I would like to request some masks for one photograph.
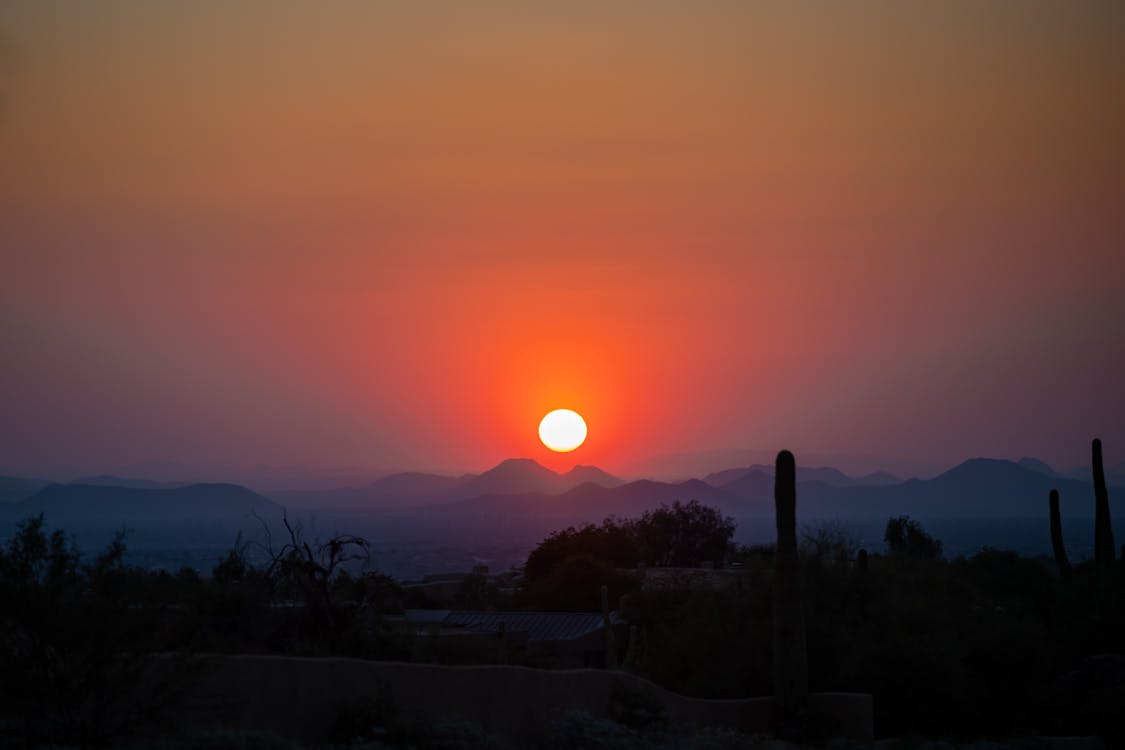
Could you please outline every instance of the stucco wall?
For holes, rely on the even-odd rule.
[[[517,747],[526,746],[541,735],[546,722],[569,710],[584,710],[596,716],[608,717],[611,694],[615,687],[648,695],[663,705],[672,721],[734,727],[749,732],[768,732],[773,722],[773,698],[734,700],[700,700],[676,695],[628,673],[600,670],[547,671],[514,666],[442,666],[327,658],[303,658],[264,656],[213,656],[200,659],[174,714],[174,721],[196,729],[209,727],[268,731],[309,742],[323,741],[330,733],[340,707],[353,700],[389,691],[401,711],[419,718],[463,718],[480,724],[484,730]],[[868,741],[872,738],[872,706],[870,696],[854,694],[822,694],[811,696],[810,711],[833,735]]]

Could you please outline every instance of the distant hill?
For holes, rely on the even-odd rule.
[[[413,472],[405,472],[387,476],[362,489],[356,491],[358,500],[368,497],[406,502],[421,498],[426,499],[443,496],[452,491],[463,482],[465,478]]]
[[[465,497],[474,497],[487,494],[511,494],[533,492],[561,492],[563,483],[561,476],[531,459],[523,458],[513,458],[504,461],[480,475],[469,478],[462,484],[457,487],[456,494]]]
[[[745,499],[762,503],[769,503],[772,510],[774,479],[772,468],[767,472],[760,468],[755,468],[733,480],[724,484],[719,487],[722,491],[732,497]]]
[[[144,529],[135,539],[156,548],[209,541],[228,545],[239,531],[255,532],[252,510],[275,526],[282,513],[279,499],[313,536],[341,531],[364,534],[384,548],[491,545],[517,557],[527,551],[511,552],[565,526],[586,522],[597,523],[609,516],[635,517],[662,504],[697,500],[733,517],[744,527],[771,528],[774,515],[772,466],[757,465],[681,482],[623,481],[594,467],[581,466],[560,475],[529,459],[511,459],[481,474],[456,477],[414,472],[390,475],[363,487],[269,499],[239,485],[209,484],[156,488],[77,484],[43,486],[21,501],[0,506],[0,521],[10,522],[43,512],[51,526],[76,531],[102,529],[102,536],[91,536],[92,544],[104,543],[104,534],[123,527]],[[799,524],[826,518],[880,527],[888,517],[905,514],[926,522],[943,520],[954,530],[961,521],[1027,519],[1047,533],[1047,497],[1052,487],[1060,490],[1062,515],[1075,521],[1067,529],[1079,529],[1095,513],[1091,481],[1047,475],[1038,464],[979,458],[968,460],[931,479],[900,480],[880,474],[862,485],[857,478],[841,486],[841,473],[822,467],[799,473],[797,508]],[[1125,491],[1116,483],[1109,488],[1113,518],[1125,518]],[[299,513],[291,497],[304,497],[309,501]]]
[[[363,488],[305,497],[307,510],[317,507],[356,511],[395,512],[400,519],[413,517],[468,527],[481,517],[510,521],[520,518],[557,523],[596,522],[610,515],[633,516],[666,502],[699,500],[737,518],[768,519],[773,515],[773,466],[760,464],[708,474],[704,479],[676,483],[647,480],[625,482],[594,467],[580,466],[560,475],[530,459],[508,459],[482,474],[457,477],[411,473],[392,475]],[[1050,467],[1032,458],[1019,462],[972,458],[934,478],[902,480],[882,471],[854,479],[831,467],[798,468],[798,513],[801,517],[878,520],[905,513],[920,518],[1035,518],[1045,514],[1048,493],[1053,487],[1060,491],[1063,516],[1085,518],[1093,515],[1092,489],[1088,477],[1084,481],[1048,474]],[[1125,502],[1125,492],[1111,490],[1111,503],[1115,508]]]
[[[819,481],[832,486],[875,485],[891,484],[901,482],[899,478],[886,472],[877,472],[860,477],[851,477],[832,467],[805,467],[797,466],[797,481]],[[756,464],[746,467],[729,469],[708,474],[702,480],[716,487],[722,487],[754,473],[760,473],[772,477],[774,467],[764,464]]]
[[[1121,462],[1113,465],[1105,465],[1103,468],[1105,474],[1106,480],[1109,485],[1118,485],[1125,486],[1125,462]],[[1091,474],[1092,468],[1090,464],[1073,468],[1063,472],[1058,472],[1059,475],[1084,481],[1091,481]]]
[[[382,510],[423,505],[443,498],[453,492],[468,476],[457,477],[419,472],[400,472],[383,477],[365,486],[359,487],[345,487],[328,490],[319,489],[297,490],[276,490],[269,492],[269,497],[284,506],[311,509],[335,509]]]
[[[1092,487],[1090,482],[1043,474],[1011,461],[979,458],[968,460],[930,480],[911,479],[900,484],[874,487],[830,487],[814,483],[798,484],[798,505],[813,514],[872,518],[903,514],[933,518],[1021,518],[1046,517],[1048,496],[1051,489],[1060,490],[1060,512],[1067,517],[1092,517],[1094,512]],[[1125,512],[1125,491],[1115,488],[1109,492],[1114,513]]]
[[[909,515],[922,519],[991,518],[1046,518],[1048,493],[1052,488],[1060,490],[1062,515],[1072,518],[1088,518],[1093,516],[1093,493],[1091,484],[1042,474],[1007,460],[971,459],[929,480],[913,479],[892,484],[836,486],[816,478],[798,482],[798,517],[884,521],[893,515]],[[497,518],[514,525],[520,519],[551,520],[557,525],[599,521],[608,516],[636,516],[665,502],[697,500],[720,509],[723,513],[744,519],[769,519],[773,517],[773,475],[755,467],[719,488],[701,480],[673,483],[644,480],[608,487],[585,483],[560,494],[541,492],[491,494],[431,506],[423,511],[451,523],[471,524]],[[1125,490],[1110,488],[1113,514],[1125,514]],[[833,476],[823,472],[812,476]]]
[[[196,523],[224,523],[239,524],[253,511],[270,520],[280,519],[282,508],[266,498],[242,486],[230,484],[195,484],[177,488],[159,489],[79,484],[50,484],[22,501],[6,508],[8,517],[23,518],[43,513],[52,526],[65,528],[75,526],[128,526],[142,524]]]
[[[284,504],[312,508],[346,508],[370,510],[384,510],[418,508],[428,505],[454,502],[487,495],[508,495],[538,493],[551,495],[565,492],[576,486],[590,483],[604,487],[616,487],[624,481],[594,466],[578,465],[561,475],[531,459],[516,458],[506,460],[479,475],[468,474],[457,477],[434,474],[407,472],[390,475],[362,488],[344,488],[328,491],[271,492],[272,498]]]
[[[615,487],[625,483],[625,481],[606,472],[594,466],[586,465],[577,465],[570,470],[562,474],[565,484],[575,487],[586,483],[590,483],[604,487]]]
[[[636,516],[663,503],[694,500],[730,511],[738,504],[736,498],[699,480],[690,480],[680,483],[668,483],[649,480],[639,480],[610,487],[587,483],[572,488],[560,494],[535,493],[491,494],[432,507],[431,510],[447,513],[497,514],[515,516],[528,514],[547,515],[572,522],[585,521],[597,522],[610,515],[625,516]]]
[[[772,477],[772,468],[767,472],[763,472],[760,468],[750,467],[740,467],[713,472],[703,477],[701,480],[714,487],[721,487],[738,480],[754,472],[765,473]]]
[[[903,479],[885,471],[878,471],[855,478],[854,483],[858,485],[871,486],[882,486],[902,483]]]
[[[50,483],[45,480],[0,476],[0,505],[16,503],[31,496]]]
[[[93,477],[76,479],[67,484],[74,485],[111,486],[141,489],[173,489],[190,485],[190,482],[165,482],[143,479],[121,477],[113,475],[100,475]]]

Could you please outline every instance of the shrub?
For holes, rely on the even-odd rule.
[[[943,544],[925,532],[919,524],[908,516],[900,516],[889,519],[885,531],[884,540],[890,553],[894,555],[901,555],[926,559],[937,559],[942,556]]]

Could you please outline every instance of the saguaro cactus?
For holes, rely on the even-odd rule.
[[[1049,496],[1050,520],[1050,532],[1055,561],[1061,576],[1065,578],[1070,576],[1071,568],[1066,552],[1063,540],[1059,504],[1059,492],[1055,489],[1051,489]]]
[[[775,473],[775,503],[777,538],[773,608],[774,651],[773,655],[775,696],[782,721],[790,724],[799,720],[807,703],[808,689],[808,676],[805,626],[802,608],[800,573],[797,546],[795,509],[796,505],[795,459],[791,452],[784,450],[777,455]]]
[[[1092,445],[1092,453],[1093,475],[1096,505],[1095,512],[1095,563],[1099,568],[1112,562],[1115,558],[1115,547],[1111,523],[1107,488],[1104,474],[1102,454],[1102,447],[1100,439],[1094,439]]]

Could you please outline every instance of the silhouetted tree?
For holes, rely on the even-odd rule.
[[[124,533],[116,534],[110,544],[89,563],[83,563],[78,549],[60,529],[47,534],[43,515],[22,521],[5,549],[0,549],[0,687],[0,713],[13,720],[4,728],[17,742],[31,746],[58,743],[87,746],[105,743],[152,713],[163,697],[155,685],[141,686],[158,635],[159,603],[149,600],[145,573],[124,564]]]
[[[212,568],[212,579],[219,584],[235,583],[244,579],[250,567],[246,557],[244,546],[236,542],[235,546]]]
[[[733,518],[723,516],[720,511],[693,500],[685,504],[676,501],[670,506],[663,505],[655,510],[646,511],[635,524],[635,533],[644,558],[648,564],[662,566],[690,567],[705,562],[723,564],[731,551],[731,542],[736,526]]]
[[[288,539],[276,552],[268,535],[265,548],[271,559],[266,572],[274,580],[279,593],[303,604],[305,618],[312,628],[316,649],[321,649],[338,631],[336,622],[339,611],[333,595],[334,582],[338,574],[344,572],[348,564],[369,562],[371,545],[363,537],[348,535],[337,535],[324,542],[317,540],[309,541],[303,538],[301,524],[293,525],[286,516],[282,516]]]
[[[849,562],[859,550],[859,543],[855,536],[844,524],[834,521],[827,521],[802,528],[800,553],[804,557],[819,561],[841,563]]]
[[[636,576],[588,555],[569,558],[556,566],[547,577],[526,583],[520,595],[523,605],[539,609],[561,611],[580,611],[593,612],[600,610],[600,591],[602,586],[606,586],[608,595],[613,602],[618,601],[621,596],[636,590],[639,582]]]
[[[635,567],[642,557],[634,521],[611,518],[606,519],[599,525],[587,524],[577,527],[572,527],[552,533],[530,553],[524,567],[525,580],[532,583],[546,578],[560,564],[571,558],[587,556],[615,567]]]
[[[937,559],[942,556],[943,544],[923,530],[919,524],[908,516],[900,516],[889,519],[885,530],[884,539],[889,551],[892,555],[900,555],[924,559]]]

